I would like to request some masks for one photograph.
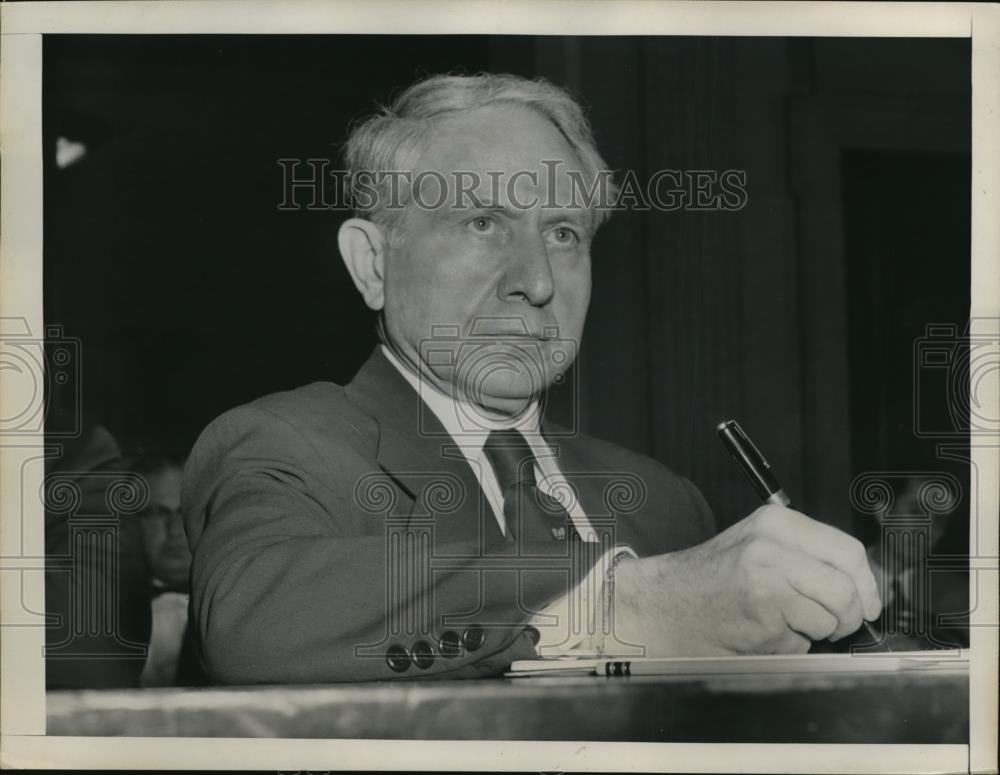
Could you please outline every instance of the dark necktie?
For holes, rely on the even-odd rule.
[[[557,500],[541,492],[535,478],[535,458],[525,438],[517,430],[510,429],[490,432],[483,449],[494,470],[503,496],[503,510],[508,534],[519,543],[522,553],[561,554],[566,552],[566,541],[571,538],[574,531],[570,517]]]

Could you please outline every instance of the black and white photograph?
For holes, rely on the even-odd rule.
[[[4,766],[309,769],[986,772],[996,771],[997,541],[1000,356],[997,111],[1000,19],[996,6],[855,3],[481,3],[448,20],[446,3],[263,3],[249,20],[230,2],[74,3],[4,4],[2,295],[0,299]]]

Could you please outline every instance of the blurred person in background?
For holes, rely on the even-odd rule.
[[[97,421],[84,424],[83,432],[58,446],[56,454],[46,459],[45,507],[46,599],[46,684],[48,689],[84,689],[137,687],[150,635],[151,621],[139,521],[131,514],[118,514],[113,506],[115,488],[128,487],[135,476],[127,470],[119,443],[108,429]]]
[[[143,557],[147,571],[147,580],[152,619],[152,628],[147,659],[140,678],[141,686],[167,686],[177,684],[178,665],[187,624],[191,557],[184,531],[180,500],[181,484],[184,461],[183,456],[156,452],[141,454],[132,465],[133,471],[145,479],[149,489],[148,503],[138,516]]]

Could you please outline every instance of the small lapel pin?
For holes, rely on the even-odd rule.
[[[558,527],[556,528],[552,528],[552,533],[555,539],[560,540],[564,540],[566,536],[566,531],[565,527]]]

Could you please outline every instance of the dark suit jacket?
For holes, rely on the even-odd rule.
[[[514,659],[533,657],[537,633],[525,626],[532,614],[568,590],[595,560],[595,550],[570,557],[540,556],[550,549],[504,540],[471,468],[414,390],[377,349],[347,387],[321,382],[263,398],[222,415],[202,433],[187,463],[183,497],[188,535],[193,551],[191,613],[202,664],[210,680],[223,683],[355,681],[431,677],[480,677],[502,673]],[[696,487],[652,459],[546,424],[542,430],[557,451],[559,466],[607,543],[631,545],[641,556],[676,550],[701,542],[715,532],[711,513]]]

